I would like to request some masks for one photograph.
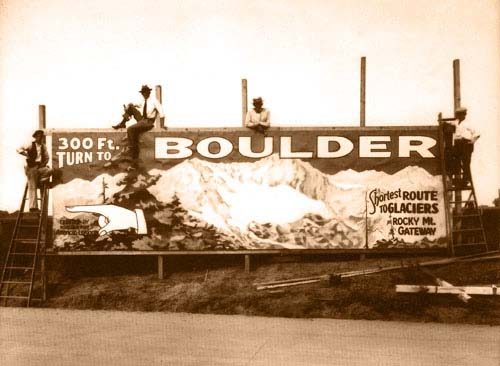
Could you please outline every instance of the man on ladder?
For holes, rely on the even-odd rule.
[[[456,255],[457,248],[461,254],[470,254],[472,250],[488,251],[488,247],[480,210],[479,210],[470,168],[471,157],[475,142],[480,136],[473,130],[462,125],[467,115],[467,108],[457,108],[454,118],[442,118],[440,113],[438,118],[440,123],[443,122],[443,130],[445,170],[448,177],[444,178],[445,189],[448,198],[447,209],[451,215],[450,234],[452,255]]]
[[[445,131],[445,143],[450,143],[449,135],[446,137],[446,131],[454,131],[452,136],[453,142],[453,148],[445,147],[447,156],[448,167],[449,173],[456,174],[462,172],[462,177],[461,181],[453,182],[455,186],[467,187],[471,181],[471,174],[470,165],[472,153],[474,149],[474,144],[480,136],[473,130],[466,127],[462,124],[466,117],[467,113],[467,109],[462,107],[457,109],[455,112],[455,119],[450,120],[448,119],[444,120],[447,125]]]
[[[54,171],[47,166],[49,159],[49,157],[46,146],[44,142],[44,130],[36,130],[32,136],[34,140],[29,144],[21,147],[16,151],[27,158],[25,167],[25,171],[28,181],[29,208],[30,212],[38,212],[39,210],[37,202],[37,190],[39,183],[48,182]]]

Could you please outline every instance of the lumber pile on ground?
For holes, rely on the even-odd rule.
[[[428,267],[445,265],[462,262],[470,262],[492,260],[500,259],[500,252],[496,251],[481,254],[462,257],[446,258],[445,259],[422,262],[409,262],[394,266],[371,268],[345,272],[328,274],[316,276],[255,283],[254,285],[258,291],[265,290],[271,290],[295,286],[319,283],[327,285],[333,285],[341,283],[342,279],[352,277],[369,275],[384,272],[404,269],[413,267],[417,268],[433,278],[436,284],[435,286],[405,285],[396,285],[396,292],[404,292],[451,293],[456,294],[460,300],[467,302],[470,298],[469,294],[485,294],[490,292],[496,294],[496,285],[482,286],[454,286],[446,281],[435,276],[423,267]]]

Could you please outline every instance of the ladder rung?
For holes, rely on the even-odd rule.
[[[11,257],[12,255],[21,256],[33,256],[37,253],[26,253],[22,252],[24,253],[10,253]]]
[[[7,284],[31,284],[31,282],[29,281],[3,281],[0,283]]]
[[[458,244],[454,245],[454,247],[458,247],[473,246],[487,246],[487,243],[482,242],[480,243],[472,243],[462,244]]]
[[[478,214],[467,214],[453,215],[453,218],[457,218],[470,217],[481,217],[481,214],[477,213]]]
[[[461,203],[460,204],[464,203],[475,202],[472,200],[466,200],[462,201],[450,201],[448,202],[453,204],[457,203]],[[474,208],[476,208],[475,206]]]
[[[483,231],[483,229],[481,228],[470,228],[468,229],[454,229],[451,231],[456,232],[470,232],[479,231]]]
[[[10,266],[5,266],[6,269],[23,270],[33,270],[33,267],[26,267]]]
[[[26,243],[33,244],[37,243],[37,239],[23,238],[17,238],[13,240],[16,242],[21,242]],[[40,243],[44,243],[44,241],[42,240],[40,240]]]
[[[7,299],[24,299],[26,300],[30,297],[26,296],[22,296],[6,295],[2,295],[0,298]],[[32,298],[31,301],[36,301],[38,302],[43,300],[39,298],[38,298]]]
[[[24,227],[22,228],[27,227],[25,228],[29,227],[31,228],[35,227],[33,228],[38,228],[38,225],[33,224],[31,225],[24,225],[20,224],[19,227]]]
[[[472,187],[468,186],[466,187],[451,187],[446,190],[448,191],[471,191],[472,189]]]

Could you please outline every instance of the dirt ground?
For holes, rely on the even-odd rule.
[[[368,258],[364,260],[354,259],[317,259],[295,257],[289,260],[281,258],[260,260],[250,273],[245,273],[241,257],[230,259],[189,258],[171,257],[167,263],[168,272],[165,280],[159,280],[155,271],[155,258],[118,258],[66,258],[50,265],[52,269],[49,275],[48,300],[43,306],[51,308],[94,309],[253,315],[278,317],[389,320],[500,325],[500,296],[474,296],[466,305],[453,295],[421,294],[404,294],[395,292],[395,284],[435,284],[430,276],[413,267],[400,270],[344,279],[339,284],[331,285],[323,283],[292,287],[270,291],[257,291],[253,283],[328,274],[354,270],[426,261],[434,258]],[[500,283],[500,259],[482,262],[458,263],[428,268],[437,276],[455,285],[487,285]]]
[[[282,365],[286,366],[337,365],[362,366],[406,366],[439,365],[468,366],[472,365],[498,366],[500,359],[500,327],[477,325],[325,319],[300,319],[175,313],[70,310],[50,309],[0,308],[0,365],[60,366],[117,365],[121,366],[152,365],[192,366],[197,365],[257,366]]]

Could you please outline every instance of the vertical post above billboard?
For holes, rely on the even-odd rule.
[[[247,83],[247,79],[242,79],[241,81],[242,103],[242,127],[245,127],[245,121],[246,115],[248,111],[248,100]]]
[[[453,81],[454,103],[454,111],[461,107],[461,95],[460,74],[460,61],[459,59],[455,59],[454,61],[453,59]]]
[[[39,105],[39,129],[45,129],[46,127],[46,109],[45,105]]]
[[[156,85],[155,88],[155,95],[157,100],[162,104],[162,89],[161,85]],[[155,128],[163,128],[165,127],[164,118],[157,117],[155,121]]]
[[[365,115],[365,109],[366,87],[366,57],[362,57],[361,59],[360,80],[360,127],[364,127],[366,126]]]

